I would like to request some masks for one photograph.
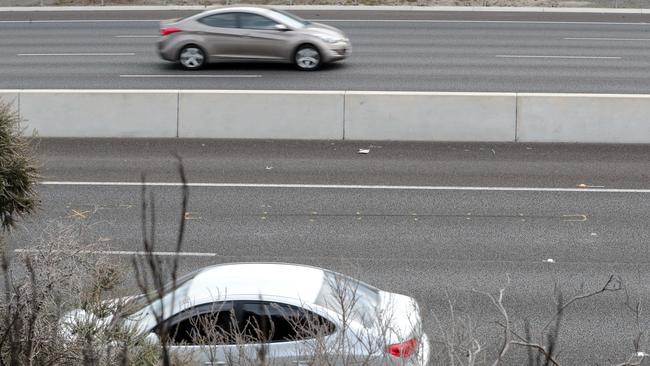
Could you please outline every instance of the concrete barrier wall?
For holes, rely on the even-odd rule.
[[[345,139],[362,140],[449,141],[514,141],[514,134],[516,113],[516,94],[476,93],[421,93],[387,92],[347,92],[345,104]]]
[[[650,143],[650,95],[610,95],[542,94],[518,94],[517,123],[517,140],[523,142],[569,142],[592,143]]]
[[[26,123],[26,133],[31,135],[34,130],[39,136],[50,137],[177,137],[177,91],[156,91],[134,90],[125,91],[49,90],[20,91],[20,114]]]
[[[179,102],[179,137],[286,139],[343,139],[343,128],[344,92],[251,91],[181,91]]]
[[[203,91],[141,90],[0,90],[2,100],[12,102],[24,120],[25,134],[30,135],[35,131],[42,137],[163,137],[366,140],[441,141],[567,142],[602,143],[650,143],[650,95],[529,94],[485,93],[330,92],[322,91]]]

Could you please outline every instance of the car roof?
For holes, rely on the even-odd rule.
[[[196,15],[201,17],[203,16],[225,12],[250,12],[260,14],[265,14],[272,13],[273,9],[268,7],[260,6],[226,6],[210,9]]]
[[[314,303],[324,283],[324,269],[303,265],[280,263],[229,263],[204,268],[196,272],[192,280],[188,284],[187,297],[192,299],[211,298],[218,301],[227,299],[232,300],[239,296],[274,297],[279,297],[296,300],[307,303]]]

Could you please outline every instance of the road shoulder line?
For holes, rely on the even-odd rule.
[[[419,186],[397,185],[370,185],[338,184],[285,184],[263,183],[198,183],[187,183],[187,187],[198,188],[202,187],[213,188],[282,188],[305,189],[339,189],[394,190],[433,191],[490,191],[513,192],[570,192],[593,193],[650,193],[650,189],[601,188],[592,188],[588,187],[582,188],[544,187],[503,187],[487,186],[483,187],[477,186]],[[117,182],[65,181],[43,181],[38,184],[48,186],[129,186],[140,187],[144,186],[153,187],[181,187],[183,184],[179,182]]]

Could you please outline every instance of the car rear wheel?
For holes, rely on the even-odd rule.
[[[199,69],[204,66],[206,58],[204,53],[202,49],[196,46],[190,45],[192,46],[186,46],[180,51],[179,56],[179,61],[181,65],[185,68],[189,70],[195,70]]]
[[[321,65],[321,55],[319,51],[315,46],[309,45],[304,45],[299,48],[296,52],[294,58],[296,67],[301,70],[310,71],[318,69]]]

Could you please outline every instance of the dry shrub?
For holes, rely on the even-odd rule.
[[[32,152],[27,141],[22,135],[19,115],[12,105],[0,100],[0,230],[8,230],[15,225],[16,218],[25,216],[33,212],[38,204],[38,199],[34,190],[34,184],[38,179],[37,169],[32,157]]]
[[[18,251],[13,259],[4,252],[2,266],[4,278],[4,297],[0,303],[0,364],[22,365],[115,364],[132,356],[128,348],[137,343],[136,337],[127,330],[121,329],[118,323],[109,327],[98,321],[92,321],[76,327],[77,336],[71,340],[63,336],[61,318],[70,309],[81,309],[97,315],[97,320],[103,317],[120,318],[121,304],[104,301],[107,296],[114,296],[114,291],[121,282],[125,268],[105,256],[93,255],[92,251],[100,249],[98,244],[81,242],[82,226],[53,222],[46,227],[28,250]],[[90,336],[96,336],[100,327],[104,327],[100,342]]]

